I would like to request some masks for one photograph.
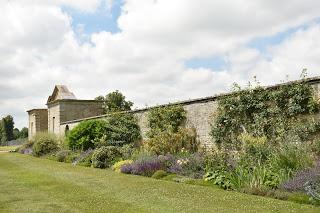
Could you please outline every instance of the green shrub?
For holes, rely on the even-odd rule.
[[[60,162],[69,163],[74,163],[74,161],[78,158],[80,154],[79,152],[75,152],[70,150],[59,150],[59,151],[52,153],[46,156],[46,159],[52,160]]]
[[[174,154],[178,153],[182,151],[186,151],[192,153],[197,152],[199,143],[198,142],[196,133],[194,129],[191,129],[179,128],[178,132],[174,132],[170,131],[161,132],[149,139],[144,142],[144,145],[145,149],[149,151],[157,154],[161,154],[163,155],[169,153]]]
[[[313,154],[314,152],[316,156],[320,156],[320,139],[316,140],[315,140],[312,145],[311,147]]]
[[[121,167],[124,165],[131,164],[134,162],[131,160],[121,160],[123,161],[119,161],[115,163],[112,167],[112,171],[113,169],[114,171],[120,173],[121,171]]]
[[[58,145],[58,141],[57,137],[53,134],[43,133],[38,133],[34,138],[34,144],[32,148],[33,154],[33,155],[38,156],[40,156],[48,154],[58,150],[59,149]]]
[[[139,149],[134,150],[134,152],[132,154],[131,159],[135,161],[138,160],[148,158],[148,159],[155,156],[154,155],[154,154],[150,152],[146,151],[148,150],[142,149],[141,148]]]
[[[86,150],[90,148],[94,148],[94,144],[93,141],[97,139],[99,139],[106,133],[107,129],[107,125],[106,121],[102,120],[90,120],[86,121],[83,121],[74,128],[68,133],[67,138],[68,145],[70,149],[77,149]]]
[[[219,150],[213,149],[211,150],[205,150],[204,161],[205,159],[205,170],[208,172],[216,170],[228,170],[235,166],[237,163],[236,161],[240,160],[232,153],[225,152],[224,150]]]
[[[167,176],[168,174],[166,171],[162,170],[157,170],[152,176],[152,178],[157,179],[161,179]]]
[[[83,154],[79,154],[81,155],[76,159],[75,158],[75,162],[77,159],[76,165],[82,166],[89,167],[92,165],[92,161],[93,151],[90,152],[85,154],[86,155],[80,156]]]
[[[75,162],[76,159],[80,156],[80,152],[76,151],[72,151],[66,156],[65,161],[67,163],[71,163]]]
[[[215,185],[219,186],[221,188],[226,190],[229,189],[233,188],[233,186],[230,180],[229,176],[227,172],[222,170],[214,170],[216,171],[206,173],[205,177],[204,175],[204,180],[210,182],[211,182]]]
[[[100,138],[96,138],[92,140],[93,145],[95,148],[99,148],[103,146],[107,146],[111,144],[108,143],[110,142],[107,136],[107,134],[106,136],[104,132],[103,134]]]
[[[109,141],[108,145],[112,145],[121,146],[125,144],[131,144],[136,142],[141,139],[140,130],[137,120],[133,115],[134,114],[124,113],[114,113],[109,116],[107,120],[106,119],[107,123],[108,130],[106,134],[107,138]]]
[[[109,167],[115,162],[119,159],[121,158],[121,154],[118,149],[117,147],[113,146],[103,146],[105,147],[101,147],[95,150],[92,156],[92,166],[96,168],[107,168]]]
[[[71,152],[70,150],[61,150],[59,151],[55,154],[56,158],[57,161],[61,162],[65,162],[67,157]]]
[[[122,159],[126,160],[127,159],[131,159],[133,155],[136,151],[137,149],[132,145],[134,144],[126,144],[121,147],[119,147],[119,150],[121,154],[122,158]]]
[[[45,158],[50,160],[57,161],[58,161],[56,156],[54,152],[53,154],[46,155]]]
[[[271,151],[270,146],[269,146],[267,137],[263,136],[264,137],[253,136],[247,133],[244,133],[239,136],[239,140],[240,140],[242,145],[241,149],[244,154],[245,154],[244,158],[247,158],[247,160],[251,160],[255,162],[265,162],[269,157],[271,153]]]
[[[124,113],[114,113],[109,116],[106,120],[94,120],[84,121],[71,130],[67,136],[67,140],[69,148],[73,149],[77,149],[86,150],[90,148],[98,148],[104,146],[111,146],[109,145],[121,146],[133,143],[137,141],[141,138],[140,133],[140,129],[136,119],[132,114]]]
[[[33,140],[29,140],[27,141],[19,147],[17,151],[22,154],[31,154],[32,152],[32,148],[34,144],[34,141]]]
[[[136,142],[141,139],[140,132],[140,128],[135,117],[131,114],[125,113],[116,113],[109,115],[109,116],[106,121],[106,130],[100,138],[96,138],[92,141],[95,147],[97,148],[103,146],[111,146],[109,145],[118,146],[123,146],[128,144],[132,144]]]
[[[230,180],[235,189],[246,188],[250,188],[257,189],[267,187],[270,189],[276,189],[284,180],[288,178],[288,173],[282,170],[278,171],[276,171],[271,168],[267,165],[258,165],[252,166],[240,165],[236,168],[230,174]]]

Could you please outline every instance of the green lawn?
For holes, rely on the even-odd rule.
[[[3,151],[1,152],[6,151],[13,151],[20,146],[0,146],[0,152]]]
[[[319,212],[320,210],[316,207],[261,197],[248,195],[235,192],[229,192],[211,187],[207,187],[184,184],[130,175],[119,174],[109,170],[102,170],[71,165],[14,153],[0,153],[0,212],[121,212],[240,212]]]

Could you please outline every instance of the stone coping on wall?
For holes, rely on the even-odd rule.
[[[96,100],[89,100],[73,99],[59,99],[54,101],[53,101],[46,104],[46,105],[50,105],[61,102],[79,102],[84,103],[82,102],[89,103],[101,103],[104,101]]]
[[[137,113],[146,111],[155,108],[167,106],[178,105],[188,105],[196,103],[203,103],[213,101],[220,97],[236,94],[236,92],[225,92],[227,93],[222,93],[211,96],[201,98],[193,99],[171,103],[163,104],[139,109],[131,110],[132,111],[116,112],[119,113]],[[272,90],[277,88],[281,86],[288,85],[296,83],[308,82],[310,85],[320,83],[320,76],[316,77],[308,78],[299,80],[291,81],[286,82],[264,87],[263,88]],[[63,122],[61,122],[61,125],[63,125],[75,123],[87,120],[103,118],[110,116],[110,114],[105,114],[103,115],[95,116],[91,117],[74,120]],[[71,100],[64,100],[67,101],[73,101]]]
[[[38,111],[46,111],[49,109],[43,108],[35,108],[33,109],[28,110],[25,112],[31,113],[29,112]]]

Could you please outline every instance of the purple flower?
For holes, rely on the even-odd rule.
[[[150,160],[145,160],[137,161],[132,164],[132,174],[139,175],[148,176],[152,176],[153,173],[158,170],[164,169],[164,165],[157,159],[148,159]]]
[[[120,169],[121,173],[130,174],[132,173],[132,168],[133,170],[132,165],[133,164],[126,164],[122,165]]]
[[[308,182],[313,182],[317,181],[320,177],[320,161],[318,161],[315,167],[307,169],[304,169],[296,173],[294,177],[291,179],[285,182],[281,185],[281,189],[282,188],[289,191],[304,191],[305,187],[305,184]]]

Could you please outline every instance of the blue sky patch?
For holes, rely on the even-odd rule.
[[[214,70],[223,70],[228,68],[228,64],[224,58],[223,57],[215,56],[214,57],[198,58],[198,57],[187,60],[184,63],[187,68],[191,68],[195,69],[200,68],[206,68]]]
[[[298,31],[307,29],[312,24],[320,24],[320,18],[317,18],[308,23],[295,27],[289,29],[282,32],[276,33],[275,35],[263,37],[259,37],[252,40],[248,43],[248,47],[257,49],[262,53],[266,53],[268,48],[268,47],[280,44],[281,43],[288,38],[293,34]]]
[[[78,32],[80,27],[82,29],[84,34],[90,35],[90,34],[102,31],[107,31],[113,33],[121,32],[117,25],[117,20],[121,13],[121,7],[123,4],[123,0],[113,0],[112,7],[108,11],[106,3],[104,0],[99,6],[96,11],[92,13],[88,13],[84,12],[68,7],[63,7],[62,10],[67,13],[72,17],[72,25],[74,32]]]

